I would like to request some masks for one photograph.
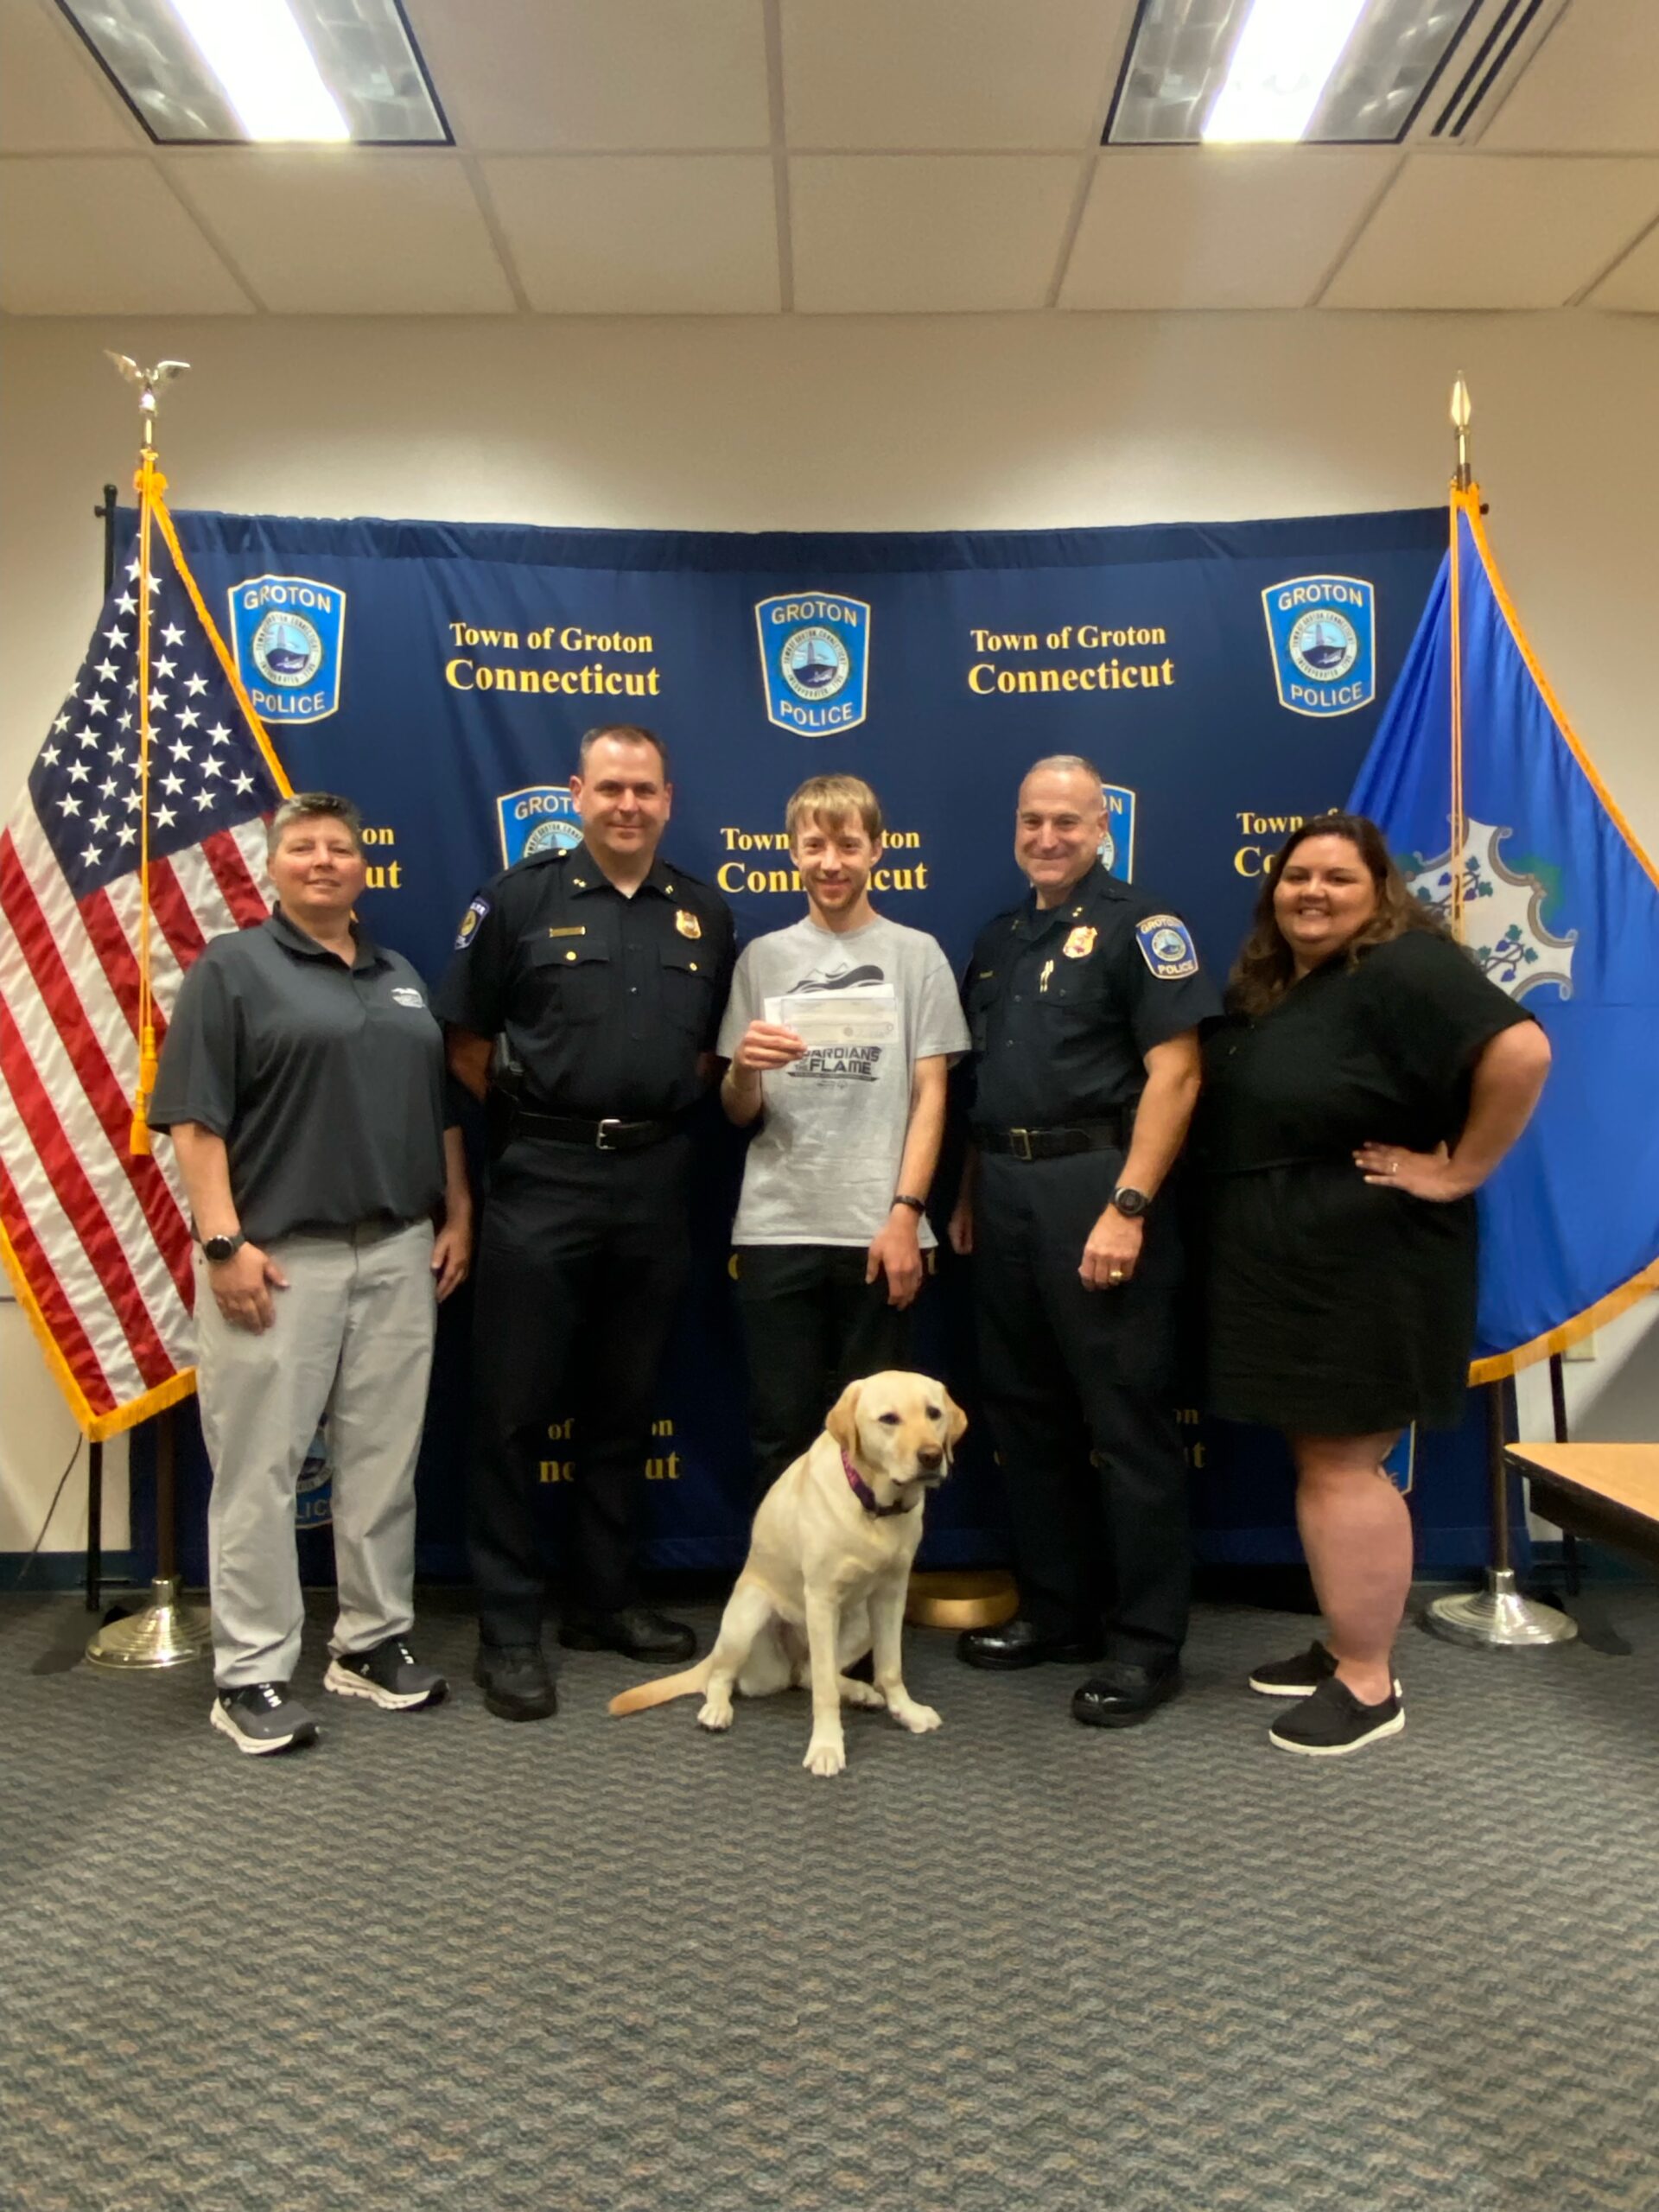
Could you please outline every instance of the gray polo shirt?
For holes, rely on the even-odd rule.
[[[226,1140],[231,1189],[244,1231],[257,1244],[296,1230],[340,1228],[377,1218],[407,1222],[430,1215],[444,1193],[443,1131],[448,1113],[442,1037],[418,973],[401,955],[378,947],[359,926],[356,959],[349,968],[278,912],[257,926],[213,938],[186,976],[163,1043],[149,1122],[159,1129],[193,1121]]]

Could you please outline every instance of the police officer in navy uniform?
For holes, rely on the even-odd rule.
[[[490,1108],[496,1139],[476,1271],[469,1543],[481,1634],[475,1676],[492,1713],[515,1721],[550,1715],[556,1698],[540,1638],[545,1580],[535,1513],[538,1473],[552,1420],[573,1415],[572,1605],[563,1614],[560,1643],[656,1661],[690,1656],[692,1630],[638,1603],[638,1524],[659,1363],[689,1267],[687,1116],[715,1071],[712,1053],[734,959],[732,916],[716,891],[658,855],[672,798],[662,741],[641,727],[618,725],[588,732],[569,788],[585,834],[576,848],[529,855],[493,880],[469,905],[435,1007],[448,1026],[451,1069]],[[506,1068],[496,1077],[497,1038],[504,1039]]]
[[[1186,1468],[1172,1405],[1179,1237],[1166,1182],[1186,1134],[1199,1089],[1198,1026],[1221,1011],[1180,918],[1106,873],[1096,855],[1108,830],[1098,770],[1076,755],[1039,760],[1020,787],[1014,853],[1033,895],[988,925],[976,944],[963,991],[973,1047],[968,1088],[972,1141],[950,1235],[955,1249],[975,1254],[975,1300],[985,1413],[1006,1480],[1020,1601],[1013,1621],[963,1635],[958,1656],[975,1667],[1007,1670],[1052,1661],[1105,1662],[1074,1694],[1073,1715],[1091,1726],[1141,1722],[1177,1691],[1191,1590]]]

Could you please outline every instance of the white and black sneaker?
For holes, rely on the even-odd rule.
[[[323,1678],[325,1688],[339,1694],[366,1698],[387,1710],[410,1710],[440,1703],[448,1693],[448,1681],[435,1669],[419,1662],[402,1637],[393,1637],[362,1652],[334,1655]]]
[[[1338,1757],[1359,1750],[1370,1742],[1402,1732],[1405,1724],[1404,1707],[1397,1681],[1389,1697],[1376,1704],[1361,1702],[1334,1674],[1321,1683],[1314,1692],[1276,1721],[1268,1731],[1269,1739],[1282,1750],[1317,1757]]]
[[[1265,1662],[1255,1668],[1249,1679],[1249,1688],[1262,1694],[1277,1697],[1304,1698],[1312,1695],[1322,1682],[1336,1675],[1338,1662],[1323,1642],[1316,1638],[1305,1652],[1291,1659]]]
[[[241,1752],[254,1755],[275,1753],[316,1741],[318,1724],[308,1708],[289,1695],[286,1682],[269,1681],[218,1689],[210,1713],[210,1725],[230,1737]]]

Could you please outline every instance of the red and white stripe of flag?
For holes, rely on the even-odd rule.
[[[170,1142],[162,1137],[152,1157],[130,1153],[131,1103],[137,1071],[139,883],[134,874],[76,903],[26,796],[10,829],[0,834],[0,1224],[15,1285],[88,1436],[113,1434],[189,1391],[194,1356],[193,1282],[188,1217]],[[259,921],[270,912],[263,822],[256,819],[151,865],[151,965],[158,1044],[184,972],[210,938]]]

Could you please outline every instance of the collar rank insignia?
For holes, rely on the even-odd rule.
[[[1073,929],[1067,937],[1062,948],[1064,956],[1071,959],[1086,958],[1092,951],[1096,942],[1097,931],[1096,926],[1084,925]]]
[[[684,938],[694,940],[701,938],[702,931],[700,918],[693,911],[679,907],[676,912],[675,918],[677,930]]]

